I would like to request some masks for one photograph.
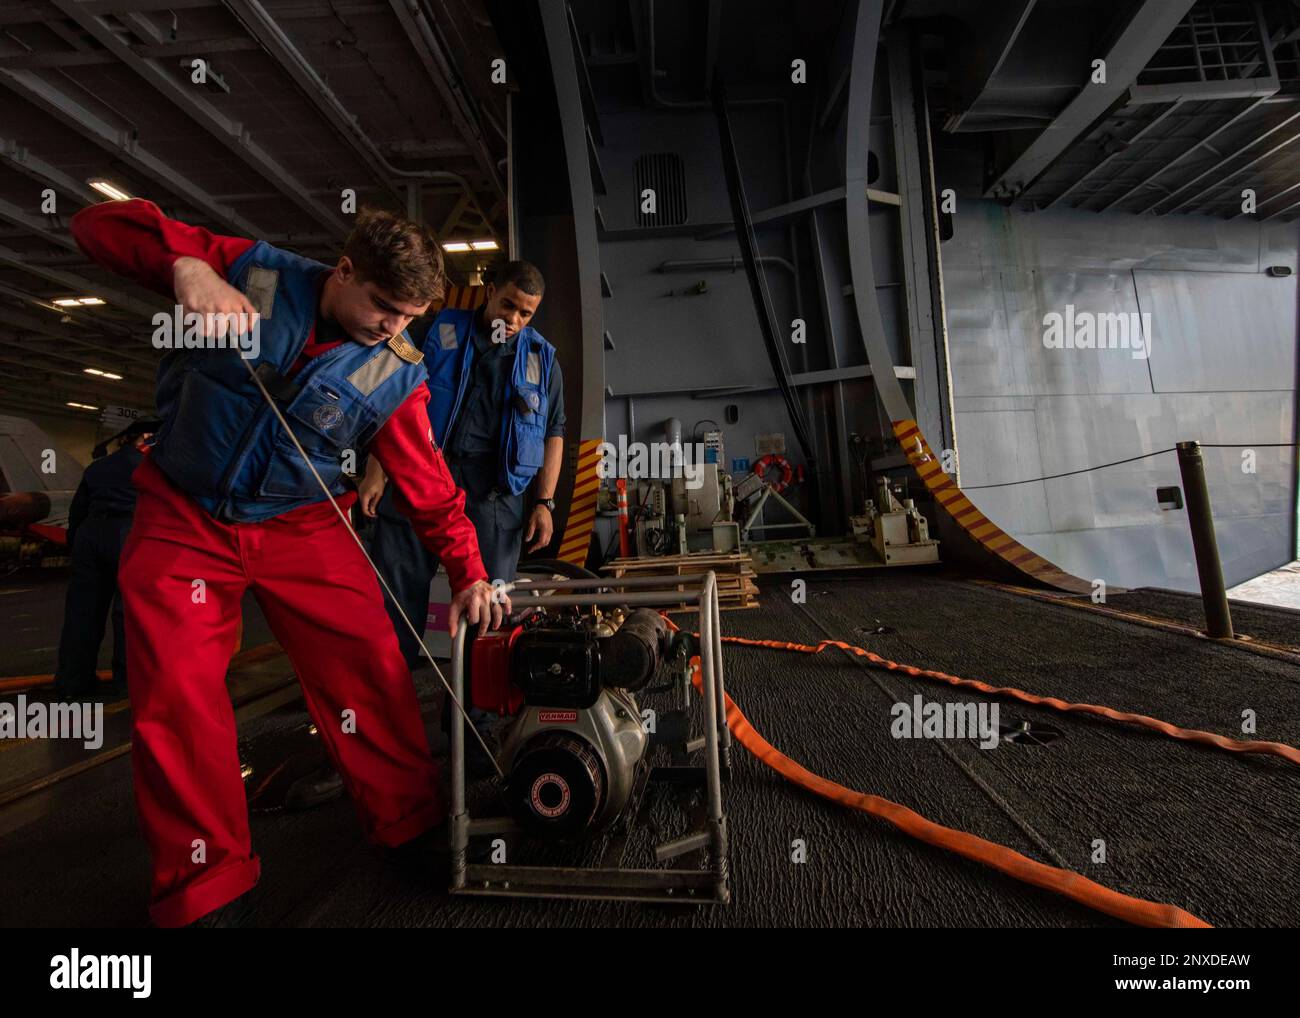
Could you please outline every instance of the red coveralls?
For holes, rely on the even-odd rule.
[[[259,861],[251,848],[246,797],[240,771],[234,714],[224,680],[241,619],[240,598],[250,588],[301,682],[307,707],[374,843],[396,846],[443,822],[446,811],[415,695],[377,580],[327,500],[304,506],[260,523],[222,523],[211,517],[146,458],[133,477],[139,499],[118,575],[126,612],[126,639],[133,726],[133,774],[138,814],[154,862],[150,914],[158,926],[182,926],[249,890],[259,878]],[[464,501],[431,437],[427,387],[421,384],[389,419],[369,446],[407,504],[418,535],[446,566],[454,592],[486,578],[473,527],[463,514]],[[99,264],[172,297],[172,265],[181,255],[202,258],[221,275],[252,243],[166,219],[154,204],[137,200],[91,206],[72,218],[72,231],[81,248]],[[337,344],[316,344],[314,327],[298,366]],[[337,500],[345,511],[357,497],[351,492]],[[206,588],[201,599],[194,582],[200,578]]]

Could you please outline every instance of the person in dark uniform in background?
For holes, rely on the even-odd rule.
[[[118,698],[127,694],[123,606],[117,587],[118,564],[134,511],[136,494],[130,478],[145,456],[144,450],[160,422],[152,420],[137,421],[118,437],[122,444],[115,452],[93,461],[86,469],[69,510],[68,545],[71,550],[72,568],[66,595],[65,612],[53,692],[58,700],[73,700],[91,697]],[[102,686],[97,680],[96,664],[111,606],[114,635],[111,683]]]
[[[562,462],[565,427],[562,374],[552,345],[527,324],[541,302],[545,283],[536,267],[523,261],[506,264],[488,287],[486,302],[476,311],[444,310],[435,317],[422,344],[431,392],[430,417],[436,442],[441,445],[455,483],[466,492],[466,514],[474,525],[483,562],[493,580],[513,581],[525,539],[530,552],[550,544],[553,534],[554,495]],[[378,462],[370,461],[360,488],[361,512],[376,519],[372,554],[411,619],[425,618],[429,585],[439,563],[417,541],[395,503]],[[408,661],[420,658],[419,648],[404,625],[396,625]],[[529,511],[526,491],[537,478]]]
[[[442,447],[455,484],[466,492],[466,515],[475,527],[482,559],[491,580],[513,581],[524,541],[530,552],[549,545],[553,536],[554,495],[562,463],[565,426],[562,373],[553,348],[529,323],[541,302],[545,285],[540,271],[528,262],[514,261],[501,268],[487,290],[487,301],[477,310],[444,309],[436,316],[422,342],[431,393],[430,418],[436,442]],[[439,562],[421,546],[398,509],[378,462],[369,462],[360,489],[360,511],[376,519],[371,554],[410,619],[421,620],[427,617],[428,591]],[[410,664],[418,666],[420,649],[386,597],[385,601]],[[481,775],[489,769],[476,740],[469,741],[467,757],[472,774]],[[488,738],[493,717],[473,708],[469,713],[478,731]],[[531,510],[526,493],[533,486]]]

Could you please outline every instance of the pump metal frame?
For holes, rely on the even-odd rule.
[[[469,838],[520,831],[511,817],[471,818],[466,804],[464,716],[457,710],[451,719],[452,802],[451,833],[451,893],[460,895],[638,901],[689,904],[725,904],[730,902],[728,833],[722,801],[722,777],[730,762],[730,734],[726,720],[719,610],[716,575],[711,571],[695,575],[609,579],[530,578],[517,580],[512,591],[515,607],[674,607],[684,603],[696,606],[699,623],[699,650],[705,718],[704,735],[687,741],[687,750],[704,752],[707,815],[704,828],[655,848],[656,858],[663,862],[704,848],[710,850],[708,869],[531,866],[468,862]],[[452,645],[451,688],[458,701],[464,702],[464,645],[467,626],[462,625]],[[681,674],[683,697],[689,697],[690,661]],[[608,588],[608,593],[571,593]]]

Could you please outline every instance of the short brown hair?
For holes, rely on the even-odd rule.
[[[441,299],[446,291],[443,254],[435,236],[429,228],[382,209],[364,208],[358,212],[355,224],[344,245],[343,255],[349,258],[362,281],[372,282],[399,300],[416,304],[432,303]]]

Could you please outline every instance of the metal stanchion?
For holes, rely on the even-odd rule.
[[[1205,479],[1201,446],[1197,441],[1177,443],[1177,455],[1183,484],[1184,496],[1202,595],[1208,635],[1213,638],[1231,639],[1234,635],[1221,564],[1217,547],[1208,490]]]

